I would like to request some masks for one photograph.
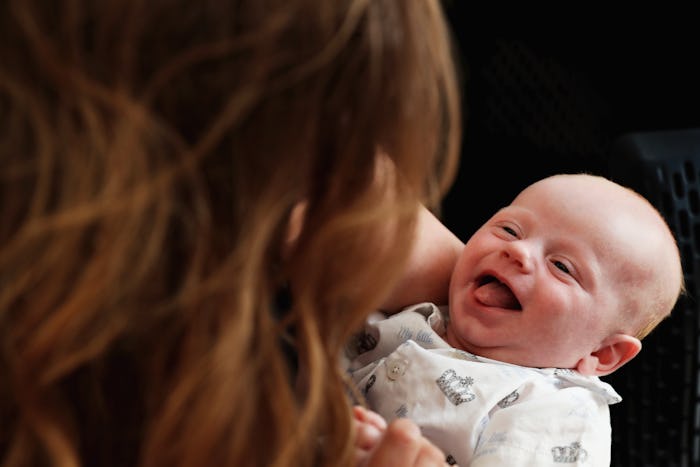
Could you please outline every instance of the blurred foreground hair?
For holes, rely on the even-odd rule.
[[[0,376],[0,449],[2,465],[279,466],[345,466],[353,463],[351,424],[343,378],[335,360],[349,334],[387,293],[410,245],[417,201],[435,207],[452,180],[459,150],[460,103],[448,31],[438,0],[202,0],[7,0],[0,4]],[[305,217],[296,241],[282,255],[291,210],[304,201]],[[280,319],[273,297],[288,282],[294,303]],[[297,348],[300,388],[296,384],[282,341]]]

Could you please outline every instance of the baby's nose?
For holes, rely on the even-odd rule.
[[[520,271],[524,273],[528,273],[532,271],[533,267],[533,259],[530,246],[524,240],[515,240],[507,243],[502,252],[502,256],[515,264]]]

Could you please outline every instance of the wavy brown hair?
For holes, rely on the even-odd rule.
[[[448,31],[439,0],[100,0],[8,0],[0,3],[0,455],[3,466],[35,465],[166,466],[206,465],[345,466],[353,461],[351,421],[343,376],[335,361],[348,335],[389,290],[410,246],[417,201],[435,207],[452,180],[460,137],[459,97]],[[292,208],[302,201],[306,207],[301,233],[285,254],[281,253]],[[287,283],[294,299],[285,314],[278,314],[274,296]]]

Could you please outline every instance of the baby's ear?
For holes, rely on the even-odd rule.
[[[604,340],[601,346],[589,355],[578,362],[576,369],[581,373],[585,375],[605,376],[615,371],[636,356],[641,349],[642,344],[638,338],[625,334],[613,334]]]

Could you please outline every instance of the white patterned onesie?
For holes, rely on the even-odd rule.
[[[371,407],[388,421],[401,417],[410,418],[420,426],[423,434],[445,452],[450,463],[458,463],[460,467],[507,466],[610,466],[611,431],[608,405],[622,400],[610,385],[595,377],[584,376],[573,370],[549,368],[545,369],[523,367],[477,356],[451,347],[442,337],[445,331],[445,318],[441,309],[430,303],[421,303],[389,317],[378,313],[371,316],[366,325],[365,332],[357,336],[348,347],[351,376]]]

